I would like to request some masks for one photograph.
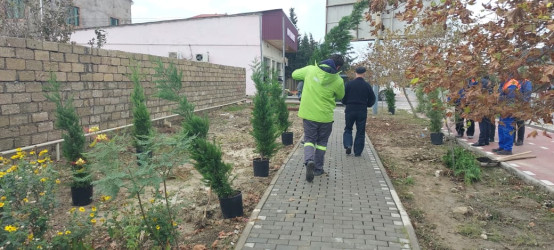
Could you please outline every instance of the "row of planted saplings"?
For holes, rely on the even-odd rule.
[[[143,89],[140,82],[142,77],[138,66],[132,67],[132,74],[127,77],[135,84],[131,94],[133,125],[132,135],[134,139],[132,143],[136,150],[137,162],[125,167],[129,172],[117,176],[125,176],[121,181],[135,182],[130,179],[145,179],[149,169],[160,174],[159,178],[163,184],[165,194],[165,181],[172,169],[166,166],[177,166],[184,163],[175,161],[168,165],[167,158],[162,156],[180,153],[189,154],[194,161],[193,165],[203,177],[205,182],[218,196],[224,218],[243,216],[242,193],[238,190],[234,190],[230,184],[232,166],[222,161],[220,147],[207,139],[209,127],[209,119],[194,114],[194,106],[188,102],[185,96],[181,94],[183,73],[172,64],[166,67],[159,60],[156,69],[155,81],[158,91],[155,96],[170,101],[178,103],[178,108],[173,111],[183,118],[182,132],[172,139],[156,139],[154,135]],[[126,149],[124,140],[108,139],[104,136],[96,136],[93,143],[97,145],[85,153],[84,149],[86,139],[79,123],[80,119],[72,103],[72,98],[64,98],[59,86],[53,75],[49,87],[45,88],[47,98],[56,104],[56,128],[63,130],[63,155],[70,164],[73,171],[72,196],[73,205],[78,206],[88,205],[92,202],[93,184],[99,186],[104,190],[115,190],[111,186],[115,180],[111,178],[93,181],[92,169],[105,176],[114,175],[114,166],[123,164],[117,156]],[[275,154],[279,147],[276,141],[280,134],[284,145],[291,145],[293,134],[287,130],[291,124],[288,119],[289,114],[282,89],[275,73],[265,71],[263,65],[256,63],[253,68],[254,72],[252,78],[256,85],[257,92],[253,100],[254,105],[251,121],[253,127],[252,134],[256,142],[256,151],[261,156],[253,160],[254,176],[266,178],[269,174],[269,159]],[[130,189],[140,189],[143,187],[133,187]],[[135,194],[140,201],[140,193]],[[183,159],[175,154],[177,159]],[[102,141],[106,143],[95,143]]]

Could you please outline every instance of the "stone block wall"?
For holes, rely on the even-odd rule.
[[[147,103],[153,119],[170,115],[170,111],[176,105],[152,96],[156,91],[155,85],[152,81],[157,60],[161,60],[167,65],[171,60],[184,74],[183,85],[189,101],[195,104],[198,110],[240,101],[245,98],[245,69],[241,68],[181,60],[117,51],[111,51],[74,45],[15,38],[0,37],[0,151],[61,139],[61,131],[54,129],[55,105],[45,99],[42,87],[47,83],[51,73],[55,74],[65,95],[71,95],[74,99],[74,104],[81,118],[81,125],[86,128],[97,124],[103,130],[133,123],[130,100],[133,84],[127,77],[131,72],[130,66],[139,65],[143,78],[142,82],[147,98]]]

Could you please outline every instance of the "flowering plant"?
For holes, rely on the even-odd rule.
[[[96,136],[94,138],[92,143],[88,145],[90,146],[88,147],[93,147],[99,142],[105,141],[109,141],[109,139],[106,134],[96,134]],[[92,126],[94,127],[90,127],[87,131],[89,133],[93,133],[99,131],[99,127],[97,126]]]
[[[49,227],[49,220],[53,212],[56,203],[54,194],[57,184],[61,184],[57,172],[53,170],[50,164],[52,162],[47,154],[48,150],[44,150],[37,154],[35,151],[26,152],[18,148],[16,153],[9,158],[0,157],[0,244],[8,249],[31,248],[36,248],[45,244],[45,234]]]

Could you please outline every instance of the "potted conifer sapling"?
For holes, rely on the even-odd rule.
[[[276,126],[275,115],[275,109],[272,104],[270,93],[272,86],[270,76],[265,70],[263,64],[255,63],[253,69],[252,80],[254,81],[257,91],[253,99],[254,108],[253,108],[251,121],[253,129],[251,133],[255,140],[256,146],[255,151],[260,154],[260,158],[254,158],[253,160],[254,176],[263,177],[267,177],[269,174],[269,159],[276,153],[277,145],[275,141],[278,136],[278,132]]]
[[[442,102],[439,96],[439,90],[435,89],[428,94],[429,107],[427,113],[427,115],[430,120],[430,130],[431,134],[430,135],[432,144],[439,145],[443,144],[443,140],[444,134],[441,132],[443,115],[443,107]]]
[[[282,85],[278,80],[277,73],[273,71],[273,75],[271,83],[271,95],[273,102],[273,106],[275,109],[275,118],[277,122],[277,127],[279,132],[281,132],[281,138],[283,145],[289,145],[293,144],[293,132],[288,131],[288,129],[291,125],[291,122],[289,120],[289,112],[285,101],[287,96],[283,92]]]
[[[49,92],[44,95],[48,100],[54,102],[56,106],[56,115],[55,127],[62,130],[62,137],[64,141],[62,145],[62,153],[68,162],[72,173],[71,192],[73,206],[82,206],[90,204],[92,201],[93,190],[92,181],[89,165],[83,155],[85,142],[85,138],[83,130],[80,125],[80,118],[73,104],[73,99],[71,96],[64,98],[60,89],[60,85],[57,81],[55,75],[51,74],[48,85],[44,87],[44,91]]]
[[[389,87],[386,88],[384,92],[387,105],[388,109],[388,112],[392,114],[393,116],[395,113],[395,107],[396,109],[395,102],[395,95],[393,88],[389,86]]]

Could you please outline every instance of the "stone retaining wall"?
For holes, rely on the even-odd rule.
[[[102,129],[112,128],[132,123],[130,96],[133,85],[127,77],[131,72],[130,66],[139,65],[144,77],[142,82],[148,100],[147,103],[153,119],[169,115],[171,110],[175,105],[151,96],[157,91],[152,80],[156,61],[161,59],[164,63],[173,62],[184,74],[183,84],[186,95],[198,110],[239,101],[245,99],[245,69],[208,63],[179,60],[147,55],[91,48],[74,45],[15,38],[0,37],[0,151],[61,139],[61,131],[54,129],[55,105],[45,99],[42,87],[49,80],[51,71],[55,75],[65,94],[73,96],[75,105],[81,118],[81,126],[86,127],[97,125]]]

